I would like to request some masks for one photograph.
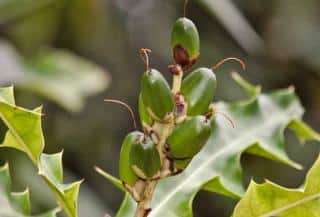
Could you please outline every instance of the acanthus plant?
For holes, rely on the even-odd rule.
[[[283,132],[286,127],[292,129],[302,141],[311,139],[320,140],[320,136],[301,120],[303,109],[292,88],[277,91],[267,94],[260,94],[261,88],[250,84],[234,73],[232,77],[249,96],[249,99],[233,103],[213,102],[217,83],[214,71],[223,63],[230,60],[238,61],[245,68],[244,63],[236,58],[226,58],[211,68],[203,67],[191,70],[192,66],[196,63],[200,56],[200,41],[198,31],[194,23],[184,16],[176,21],[173,28],[171,44],[174,64],[169,66],[169,71],[172,75],[172,85],[170,86],[161,72],[150,67],[149,58],[150,49],[141,49],[140,53],[146,67],[141,79],[141,91],[138,99],[140,119],[143,131],[134,130],[125,137],[121,148],[119,166],[119,180],[96,167],[97,171],[126,193],[123,203],[116,217],[187,217],[192,216],[192,201],[197,192],[202,189],[222,194],[235,199],[241,199],[235,210],[233,216],[269,217],[273,216],[294,217],[302,215],[292,213],[297,212],[301,213],[306,212],[319,216],[318,207],[320,173],[316,173],[319,161],[308,174],[307,184],[303,191],[286,189],[271,183],[259,186],[252,182],[246,195],[242,183],[242,172],[240,164],[241,154],[245,152],[265,157],[299,169],[301,166],[289,159],[285,152]],[[44,141],[41,125],[41,109],[29,110],[16,106],[12,87],[0,88],[0,117],[7,126],[8,131],[1,147],[15,148],[26,153],[38,169],[40,174],[57,197],[58,208],[41,216],[54,217],[61,207],[69,217],[77,217],[77,201],[80,182],[69,184],[63,184],[61,153],[50,155],[42,153],[44,148]],[[11,193],[8,166],[0,167],[0,216],[22,217],[30,216],[30,208],[28,191],[21,193]],[[124,105],[129,109],[136,125],[132,109],[124,103],[118,100],[109,99],[105,101]],[[232,127],[226,125],[226,120],[230,122]],[[269,192],[274,192],[274,198],[270,196]],[[250,206],[255,202],[256,210]],[[251,198],[257,198],[257,202]]]
[[[141,123],[143,127],[143,132],[136,131],[128,134],[122,145],[120,156],[119,169],[120,180],[118,181],[97,167],[97,171],[119,186],[121,182],[126,192],[132,196],[126,198],[117,216],[133,216],[137,217],[156,216],[192,216],[191,203],[195,193],[201,187],[236,198],[241,196],[243,192],[241,184],[231,182],[239,182],[241,171],[238,165],[240,154],[245,151],[271,158],[298,168],[299,166],[287,158],[282,147],[278,150],[259,141],[259,136],[241,148],[235,148],[228,153],[215,147],[211,147],[214,151],[202,154],[209,160],[199,161],[200,167],[192,167],[193,160],[206,144],[213,146],[212,141],[220,139],[215,137],[216,132],[221,130],[221,125],[225,132],[232,130],[225,130],[222,122],[217,123],[216,115],[221,114],[234,126],[232,119],[252,104],[252,109],[259,109],[258,99],[260,91],[260,87],[254,87],[247,83],[238,74],[233,74],[234,78],[248,93],[252,94],[252,99],[246,102],[230,105],[213,103],[217,83],[215,74],[213,70],[217,68],[226,61],[233,60],[238,61],[245,70],[245,64],[240,59],[232,57],[224,59],[211,68],[203,67],[189,71],[200,57],[200,41],[198,31],[195,24],[185,16],[178,19],[174,25],[171,36],[171,42],[174,64],[168,67],[173,77],[171,88],[162,74],[156,69],[151,68],[149,64],[149,49],[141,49],[141,53],[147,69],[143,74],[141,80],[141,90],[139,98],[139,112]],[[193,180],[197,185],[197,190],[189,195],[187,189],[195,183],[184,184],[191,178],[184,174],[189,165],[201,177],[199,170],[205,167],[209,173],[213,170],[221,170],[212,172],[211,179],[205,177],[205,181]],[[288,124],[295,115],[288,111],[288,117],[279,120],[279,126]],[[278,93],[286,98],[292,94],[292,89]],[[306,128],[301,122],[295,122],[298,131]],[[272,104],[282,103],[270,96]],[[222,159],[209,157],[208,154],[213,156],[221,154]],[[310,138],[319,139],[318,135],[313,132]],[[216,162],[216,168],[210,168],[215,160],[222,162]],[[230,154],[229,158],[223,159],[223,154]],[[177,176],[175,181],[166,177]],[[183,14],[186,14],[186,0]],[[225,180],[229,175],[232,180]],[[231,161],[235,165],[231,165],[227,160]],[[221,172],[227,173],[225,178]],[[230,182],[230,190],[226,185]],[[275,128],[275,133],[279,130]]]

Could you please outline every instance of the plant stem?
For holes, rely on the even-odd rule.
[[[141,201],[138,202],[138,206],[135,215],[135,217],[147,217],[149,213],[151,210],[151,202],[155,188],[157,184],[158,180],[148,180],[147,179],[145,188]],[[168,137],[171,133],[171,132],[174,122],[172,117],[172,121],[171,119],[170,122],[165,124],[156,122],[155,125],[155,130],[158,134],[159,138],[159,141],[157,146],[159,154],[160,154],[161,164],[164,165],[164,160],[165,162],[166,157],[163,152],[163,147]]]
[[[180,93],[181,84],[183,75],[183,71],[181,70],[178,73],[173,75],[173,80],[172,91],[173,95],[176,95],[179,91]],[[178,68],[182,69],[180,67]]]
[[[151,181],[147,181],[142,200],[138,202],[138,206],[136,210],[135,217],[147,217],[149,213],[151,210],[151,202],[152,198],[157,182],[158,181],[155,180]]]
[[[170,135],[173,129],[175,122],[174,111],[172,117],[165,123],[155,122],[153,129],[157,134],[159,138],[157,146],[158,151],[160,155],[161,162],[162,168],[160,172],[160,173],[164,172],[166,168],[162,167],[166,166],[164,163],[166,160],[166,156],[163,151],[167,139]],[[145,189],[143,195],[138,203],[137,208],[135,213],[135,217],[147,217],[151,210],[151,203],[153,196],[158,180],[146,180],[146,184]],[[173,75],[173,80],[172,89],[173,97],[180,92],[181,85],[183,74],[181,67],[179,67],[179,72]],[[161,173],[160,176],[161,179]]]

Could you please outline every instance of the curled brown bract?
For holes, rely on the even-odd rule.
[[[140,56],[146,67],[146,70],[149,71],[150,71],[150,67],[149,54],[150,52],[151,54],[152,50],[147,48],[141,48],[139,51]]]
[[[136,119],[133,111],[131,107],[127,104],[122,101],[114,99],[106,99],[103,101],[108,102],[121,105],[125,107],[130,113],[131,117],[133,121],[134,129],[137,130],[137,128]]]
[[[225,58],[221,60],[213,66],[212,65],[212,69],[216,69],[218,68],[226,62],[230,61],[234,61],[238,62],[241,66],[243,70],[246,70],[246,66],[243,60],[240,59],[236,57],[227,57],[229,58]]]

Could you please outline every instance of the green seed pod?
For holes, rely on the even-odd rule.
[[[159,120],[164,120],[167,114],[173,112],[174,104],[173,99],[170,88],[167,82],[161,73],[154,69],[145,72],[142,78],[141,85],[141,95],[143,102],[152,118]]]
[[[198,59],[200,55],[200,43],[198,31],[194,23],[189,19],[184,17],[178,19],[174,25],[171,36],[171,44],[173,51],[173,56],[176,63],[182,66],[182,68],[187,68],[194,64]]]
[[[191,116],[202,115],[208,111],[210,103],[212,103],[215,94],[216,88],[216,77],[214,73],[211,69],[207,68],[199,68],[190,73],[182,82],[181,91],[182,95],[184,96],[188,106],[187,109],[187,115]]]
[[[130,153],[132,148],[135,143],[139,143],[142,139],[144,135],[140,132],[136,131],[129,133],[125,138],[123,143],[121,147],[119,165],[119,175],[121,180],[127,184],[131,186],[134,186],[138,179],[138,177],[133,170],[130,161]]]
[[[182,170],[186,168],[189,164],[191,162],[192,158],[187,158],[189,159],[181,160],[174,160],[174,168],[177,169],[182,169]]]
[[[210,121],[204,116],[196,116],[187,120],[180,124],[175,127],[172,133],[167,140],[168,150],[170,154],[173,159],[181,160],[185,160],[191,158],[195,155],[200,151],[207,141],[210,135],[211,131]]]
[[[133,169],[138,176],[144,179],[146,179],[154,177],[160,170],[161,165],[160,156],[155,144],[150,137],[145,137],[143,140],[138,143],[133,145],[131,150],[130,153],[130,164],[132,165]]]
[[[139,102],[138,104],[139,108],[139,112],[140,120],[143,126],[144,127],[148,126],[151,127],[153,122],[153,120],[151,116],[149,114],[146,107],[145,106],[143,102],[141,94],[139,96]]]

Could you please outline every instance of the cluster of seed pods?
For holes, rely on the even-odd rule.
[[[135,131],[128,134],[125,138],[121,147],[119,169],[119,175],[125,187],[131,194],[134,199],[138,202],[142,200],[148,184],[152,181],[178,174],[183,171],[200,151],[207,142],[212,130],[210,119],[217,113],[212,103],[215,95],[217,81],[213,68],[209,68],[203,67],[195,69],[188,73],[187,72],[197,61],[200,56],[200,43],[198,31],[194,23],[186,17],[181,17],[175,23],[172,31],[171,40],[171,44],[174,64],[169,66],[169,70],[173,77],[173,83],[171,88],[161,72],[149,66],[148,49],[141,49],[141,53],[146,66],[146,69],[141,78],[141,91],[139,97],[139,110],[140,120],[143,127],[143,131]]]

